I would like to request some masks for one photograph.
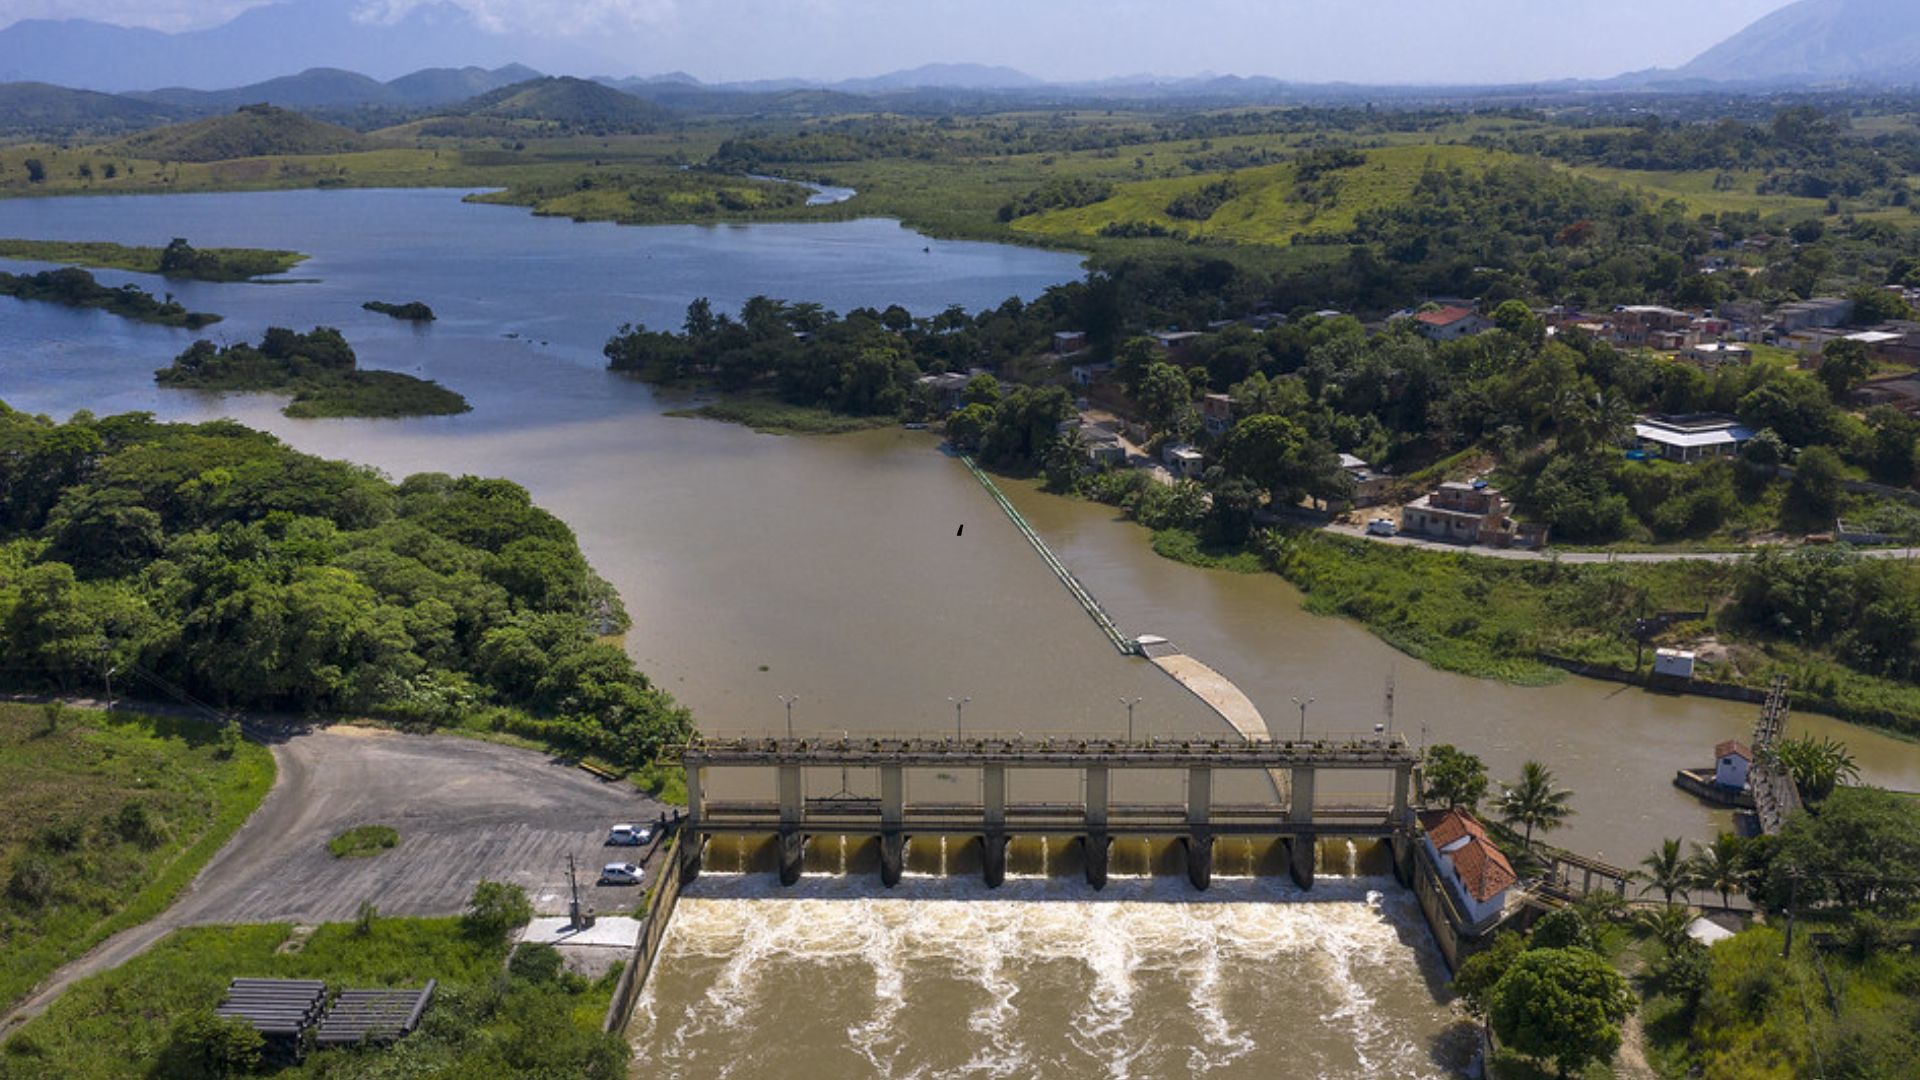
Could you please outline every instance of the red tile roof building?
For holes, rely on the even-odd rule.
[[[1519,880],[1508,860],[1491,840],[1480,822],[1465,810],[1424,810],[1418,818],[1436,860],[1474,925],[1488,923],[1503,910],[1505,893]]]

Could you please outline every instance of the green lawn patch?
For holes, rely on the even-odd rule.
[[[825,409],[792,405],[760,398],[736,398],[691,408],[669,411],[669,416],[715,420],[745,425],[762,434],[801,435],[834,435],[894,426],[899,419],[889,416],[858,417],[835,413]]]
[[[509,946],[501,938],[473,933],[460,919],[389,919],[376,917],[363,924],[325,924],[304,938],[287,924],[200,928],[179,930],[124,966],[78,983],[45,1013],[18,1031],[0,1051],[0,1079],[59,1076],[67,1080],[131,1080],[160,1074],[171,1053],[177,1024],[218,1006],[232,977],[321,978],[333,992],[346,988],[421,987],[431,978],[440,984],[419,1030],[389,1049],[316,1051],[298,1066],[262,1072],[283,1078],[405,1076],[561,1076],[608,1080],[624,1075],[627,1050],[617,1036],[601,1036],[597,1023],[610,1000],[616,974],[592,983],[556,971],[553,963],[517,962],[503,974]]]
[[[214,282],[236,282],[286,272],[308,258],[303,253],[281,250],[237,248],[194,249],[179,240],[167,247],[131,246],[114,243],[0,239],[0,258],[48,262],[99,269],[111,269]]]
[[[1228,549],[1205,543],[1196,532],[1186,529],[1162,529],[1154,532],[1152,542],[1154,551],[1163,557],[1205,569],[1216,569],[1245,574],[1260,573],[1266,569],[1257,553],[1245,547]]]
[[[5,792],[6,813],[0,816],[0,1008],[19,999],[49,973],[120,930],[143,922],[165,909],[256,808],[274,781],[273,760],[265,748],[226,737],[199,721],[64,709],[54,721],[43,706],[0,705],[0,790]]]
[[[328,842],[328,850],[335,858],[367,858],[376,856],[396,846],[400,839],[398,831],[386,825],[362,825],[345,831]]]

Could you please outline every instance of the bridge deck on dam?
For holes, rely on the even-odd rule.
[[[1420,763],[1420,754],[1400,735],[1277,741],[1263,738],[1201,738],[1161,737],[1135,741],[1097,737],[1062,736],[1034,738],[1021,735],[990,734],[936,737],[859,737],[838,734],[811,738],[720,738],[697,735],[667,756],[689,768],[779,766],[877,768],[1001,767],[1047,769],[1099,767],[1149,769],[1217,768],[1222,769],[1272,769],[1298,768],[1372,770],[1410,768]]]
[[[707,801],[699,826],[704,830],[727,833],[778,833],[784,826],[812,834],[862,836],[880,833],[883,808],[878,799],[807,799],[798,820],[784,819],[778,801]],[[1217,836],[1305,835],[1386,836],[1398,828],[1391,803],[1372,805],[1314,806],[1310,820],[1299,820],[1284,806],[1269,804],[1211,804],[1203,827]],[[1186,835],[1196,827],[1187,804],[1114,804],[1108,808],[1103,830],[1109,837]],[[1087,832],[1087,806],[1077,803],[1007,803],[994,829],[1020,835],[1075,834]],[[902,831],[930,834],[965,834],[982,832],[985,807],[979,803],[918,804],[905,805],[899,826]]]

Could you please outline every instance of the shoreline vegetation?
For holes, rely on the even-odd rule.
[[[220,283],[248,282],[258,278],[287,272],[308,259],[306,254],[282,250],[235,248],[194,249],[185,239],[175,238],[167,247],[129,246],[118,243],[0,239],[0,258],[65,264],[80,267],[154,274],[165,277]]]
[[[689,713],[639,671],[625,650],[608,640],[631,623],[616,594],[587,564],[572,531],[509,481],[421,473],[396,483],[367,469],[299,453],[234,421],[167,425],[141,413],[99,418],[83,412],[64,424],[0,407],[0,444],[14,448],[0,468],[0,648],[9,661],[1,684],[18,691],[64,693],[97,684],[103,664],[150,677],[222,708],[344,717],[535,744],[661,786],[654,756],[691,729]]]
[[[18,275],[0,272],[0,296],[10,296],[24,301],[53,303],[76,309],[97,309],[133,321],[168,327],[199,330],[223,320],[220,315],[190,311],[169,296],[162,300],[132,284],[114,288],[102,285],[87,271],[74,268]]]
[[[368,301],[361,306],[364,310],[387,315],[398,320],[416,322],[432,322],[436,320],[436,315],[430,307],[423,302],[392,303],[379,301]]]
[[[1302,592],[1302,607],[1314,614],[1352,619],[1395,649],[1441,670],[1525,686],[1551,685],[1568,677],[1548,656],[1645,676],[1659,645],[1707,649],[1704,678],[1762,691],[1774,673],[1789,676],[1796,709],[1821,713],[1904,738],[1920,738],[1920,685],[1854,669],[1833,653],[1836,642],[1786,640],[1756,623],[1751,609],[1764,582],[1785,577],[1796,590],[1818,580],[1836,608],[1880,588],[1900,567],[1832,550],[1757,556],[1763,567],[1690,561],[1652,564],[1577,565],[1502,560],[1466,553],[1434,552],[1300,530],[1262,532],[1239,548],[1212,548],[1191,528],[1154,530],[1151,545],[1157,555],[1204,569],[1276,573]],[[1701,611],[1704,600],[1707,617],[1676,622],[1638,647],[1631,630],[1642,612]],[[1863,625],[1832,617],[1825,624],[1839,637],[1880,631],[1876,616],[1862,616]]]
[[[324,326],[304,334],[277,327],[269,328],[259,346],[240,344],[217,347],[207,339],[198,341],[154,376],[157,383],[170,388],[222,391],[284,393],[292,397],[283,414],[295,418],[387,418],[452,415],[472,410],[464,397],[435,382],[396,372],[360,370],[352,349],[338,331]]]
[[[702,419],[742,425],[762,434],[801,436],[845,434],[896,426],[898,422],[894,417],[854,417],[824,409],[792,405],[762,397],[748,396],[731,396],[717,401],[669,410],[665,415],[672,417]]]
[[[45,976],[117,932],[156,916],[191,882],[266,796],[276,774],[269,750],[197,720],[65,707],[56,702],[43,705],[0,703],[0,787],[8,792],[7,813],[0,826],[0,1010],[24,996]]]

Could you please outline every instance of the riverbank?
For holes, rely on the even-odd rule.
[[[291,251],[241,248],[217,248],[195,249],[181,241],[165,248],[100,242],[0,239],[0,259],[46,262],[97,269],[119,270],[208,282],[242,282],[289,271],[308,258],[307,254]]]
[[[853,417],[823,409],[792,405],[765,397],[737,396],[695,406],[671,410],[666,413],[669,417],[703,419],[743,425],[761,434],[788,435],[834,435],[892,427],[900,422],[893,416]]]
[[[1656,645],[1669,644],[1705,652],[1711,672],[1700,692],[1723,697],[1722,687],[1762,690],[1775,673],[1791,679],[1795,706],[1907,738],[1920,737],[1920,687],[1851,669],[1832,655],[1751,634],[1722,616],[1677,624],[1643,643],[1631,636],[1635,620],[1647,612],[1699,610],[1704,599],[1724,616],[1736,570],[1722,562],[1702,560],[1576,565],[1491,559],[1467,552],[1436,552],[1310,532],[1262,533],[1246,547],[1227,555],[1204,548],[1196,535],[1183,530],[1162,530],[1154,534],[1155,553],[1193,566],[1246,572],[1251,560],[1302,590],[1308,612],[1354,619],[1392,647],[1439,669],[1526,686],[1560,682],[1569,666],[1583,666],[1622,681],[1643,683]]]

